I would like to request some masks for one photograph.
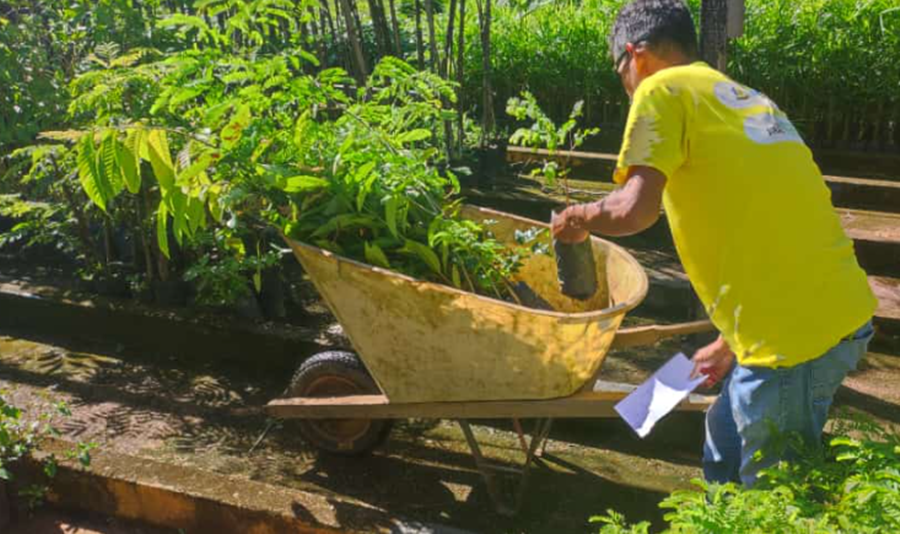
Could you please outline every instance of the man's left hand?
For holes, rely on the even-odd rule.
[[[711,387],[727,375],[734,360],[734,355],[724,338],[720,335],[718,339],[712,343],[698,350],[693,357],[694,368],[691,377],[692,379],[701,375],[705,375],[707,379],[704,383],[704,387]]]

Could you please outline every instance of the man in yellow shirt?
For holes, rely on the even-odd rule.
[[[688,8],[679,0],[636,0],[621,9],[609,39],[616,69],[632,102],[614,180],[622,186],[600,202],[569,207],[557,217],[552,232],[561,242],[576,243],[586,239],[589,231],[612,236],[635,234],[655,224],[663,204],[683,267],[721,336],[694,355],[695,367],[713,382],[724,377],[722,393],[707,415],[704,473],[713,482],[740,481],[752,486],[760,469],[791,453],[772,449],[778,435],[797,432],[811,447],[819,444],[833,395],[848,372],[856,367],[872,335],[871,318],[877,303],[830,201],[830,193],[809,150],[788,118],[766,95],[737,83],[697,59],[696,33]],[[763,461],[753,461],[756,451],[762,451]]]

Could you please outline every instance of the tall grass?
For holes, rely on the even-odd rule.
[[[900,5],[897,0],[752,0],[748,1],[746,35],[733,44],[729,68],[734,77],[767,93],[792,116],[808,138],[821,144],[855,145],[868,128],[880,123],[883,130],[891,120],[896,130],[900,104],[900,10],[890,11]]]
[[[898,0],[747,0],[745,36],[732,42],[729,52],[729,72],[734,78],[768,94],[793,117],[808,139],[823,145],[855,145],[862,138],[878,136],[883,140],[893,135],[895,148],[900,110],[900,9]],[[585,99],[587,124],[621,125],[625,98],[608,53],[607,36],[617,11],[627,0],[550,1],[533,8],[505,3],[496,9],[493,34],[493,66],[498,118],[507,98],[527,89],[533,92],[552,118],[562,119],[576,100]],[[481,85],[481,51],[475,39],[466,39],[473,45],[467,48],[465,95],[477,95]],[[477,21],[474,17],[467,21],[467,32],[474,37]],[[696,16],[700,0],[691,0]]]
[[[497,117],[502,117],[506,99],[526,89],[531,91],[551,117],[557,120],[564,118],[577,100],[585,99],[585,117],[588,122],[605,122],[603,105],[607,102],[606,117],[618,117],[622,109],[613,105],[626,99],[608,56],[607,36],[615,15],[625,0],[585,0],[584,2],[554,1],[530,9],[501,5],[496,11],[492,35],[494,84],[496,93]],[[466,95],[477,95],[482,74],[480,47],[472,46],[467,49]],[[473,36],[478,32],[473,19],[466,29]]]

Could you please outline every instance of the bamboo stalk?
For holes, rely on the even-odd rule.
[[[355,23],[355,28],[361,44],[362,34],[362,27],[361,19],[358,8],[356,2],[358,0],[350,0],[349,5],[349,11],[352,15],[353,20]]]
[[[441,65],[441,76],[449,80],[449,71],[452,55],[453,36],[454,28],[456,5],[456,0],[450,0],[448,15],[447,29],[445,37],[444,56]]]
[[[418,66],[419,70],[425,70],[423,33],[421,23],[421,0],[415,0],[414,4],[415,10],[415,20],[416,42]]]
[[[358,35],[354,26],[354,17],[349,0],[340,0],[348,37],[352,50],[355,62],[354,69],[357,81],[360,85],[364,85],[367,72],[366,65]],[[358,20],[358,13],[356,17]]]
[[[323,24],[327,24],[332,37],[332,44],[337,44],[337,31],[335,27],[334,19],[332,16],[328,0],[320,0],[320,18],[324,20]]]
[[[339,0],[334,0],[335,14],[335,21],[337,32],[335,39],[335,44],[339,43],[337,35],[344,36],[347,32],[345,26],[346,17],[343,15],[343,11]],[[340,46],[339,48],[345,70],[350,73],[354,73],[354,62],[351,50],[352,46]]]
[[[430,55],[429,62],[431,71],[437,74],[439,67],[439,59],[437,47],[434,16],[433,0],[425,0],[427,21],[429,33],[429,43]]]
[[[481,41],[483,52],[482,102],[483,108],[482,126],[483,130],[481,143],[483,148],[486,144],[488,133],[493,130],[494,120],[492,95],[491,80],[491,56],[490,37],[491,15],[491,0],[484,0],[484,5],[482,9],[482,0],[477,0],[481,32]]]
[[[390,54],[390,45],[389,32],[387,31],[386,20],[383,13],[383,5],[380,0],[368,0],[369,9],[377,47],[380,54],[385,55]]]
[[[460,26],[458,38],[458,51],[457,79],[458,85],[457,89],[458,125],[458,152],[461,157],[464,140],[464,93],[463,89],[464,77],[465,51],[465,6],[466,0],[460,0]]]
[[[450,80],[450,67],[452,55],[453,36],[456,11],[456,0],[450,0],[448,15],[447,29],[445,39],[444,57],[441,66],[441,76],[445,79]],[[453,137],[453,129],[451,120],[445,120],[444,125],[445,145],[448,163],[452,159]],[[447,99],[443,98],[444,106],[448,107]]]
[[[389,0],[389,6],[391,18],[394,48],[396,57],[402,58],[401,38],[398,19],[395,7],[395,0]]]

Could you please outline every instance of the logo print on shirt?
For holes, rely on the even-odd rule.
[[[782,113],[773,114],[772,112],[766,112],[752,115],[746,118],[744,122],[744,129],[745,133],[752,141],[762,144],[771,144],[783,142],[795,142],[804,143],[796,129],[787,117]]]
[[[723,104],[733,109],[743,109],[755,106],[764,106],[776,109],[778,108],[770,99],[760,92],[733,82],[717,82],[714,87],[714,92],[719,101]]]

